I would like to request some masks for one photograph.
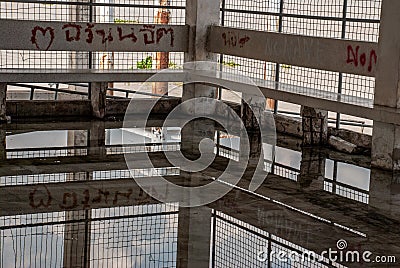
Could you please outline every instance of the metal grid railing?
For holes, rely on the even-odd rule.
[[[287,0],[252,1],[248,0],[221,0],[221,25],[231,27],[263,31],[330,38],[377,42],[379,34],[381,0],[373,1],[341,0],[324,0],[320,1],[314,0],[307,1]],[[305,87],[311,87],[317,89],[370,99],[374,99],[375,78],[340,73],[262,61],[226,55],[221,55],[220,61],[253,78],[270,80]],[[299,106],[285,103],[282,109],[277,101],[274,108],[277,112],[299,115]],[[348,123],[341,124],[341,117],[337,113],[335,123],[338,128]],[[348,119],[347,115],[342,117]],[[354,125],[353,121],[350,125]]]
[[[71,259],[77,266],[84,267],[88,264],[92,267],[114,267],[117,262],[122,267],[176,267],[177,254],[178,207],[173,204],[148,205],[99,209],[94,209],[90,211],[61,212],[32,214],[7,217],[0,217],[0,267],[72,267]]]
[[[217,211],[213,213],[213,231],[211,267],[311,267],[330,267],[331,264],[326,260],[319,262],[301,262],[301,254],[307,250],[295,244],[253,226],[249,224]],[[278,253],[281,251],[285,252],[288,257],[292,251],[300,255],[300,260],[293,262],[290,260],[283,261],[277,258],[272,252]],[[260,259],[259,253],[264,252]]]
[[[162,168],[146,168],[126,170],[117,170],[95,171],[90,175],[84,172],[74,173],[64,173],[42,174],[21,175],[7,176],[0,176],[0,187],[4,186],[31,185],[36,184],[61,183],[69,182],[87,180],[85,181],[94,180],[102,180],[123,179],[147,177],[160,176],[176,176],[180,175],[180,167],[164,167]]]
[[[50,0],[46,1],[36,0],[29,0],[25,1],[0,1],[0,19],[7,19],[53,21],[124,23],[132,23],[149,24],[157,23],[156,14],[161,9],[168,10],[170,14],[169,24],[180,25],[185,24],[185,0],[170,0],[168,6],[160,4],[158,0],[151,1],[137,0],[79,0],[75,1],[59,0]],[[154,58],[154,53],[148,53],[130,52],[132,53],[82,52],[54,51],[47,52],[11,50],[0,50],[0,66],[3,68],[39,68],[64,69],[140,69],[138,63],[150,57]],[[181,65],[183,62],[183,52],[171,52],[169,55],[171,65]],[[154,69],[156,64],[152,64],[152,66],[146,65],[146,67]]]

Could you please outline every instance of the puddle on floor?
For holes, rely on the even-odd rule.
[[[346,156],[323,149],[301,148],[295,138],[278,136],[276,144],[262,144],[263,152],[253,149],[266,179],[254,193],[248,189],[254,167],[250,164],[237,186],[230,186],[228,181],[215,179],[226,170],[229,160],[238,166],[242,158],[243,144],[239,136],[228,135],[217,129],[213,137],[215,158],[210,166],[194,174],[186,170],[183,163],[171,164],[177,154],[191,141],[178,127],[135,129],[124,129],[117,123],[81,122],[63,129],[62,125],[47,124],[39,125],[27,124],[9,125],[1,132],[7,144],[1,149],[0,182],[0,267],[249,267],[376,267],[378,259],[390,262],[386,267],[397,267],[400,262],[400,178],[393,174],[368,168],[368,158]],[[132,179],[153,184],[160,175],[176,185],[199,186],[216,182],[230,190],[226,195],[208,204],[192,208],[179,206],[181,196],[169,196],[170,201],[163,203],[151,197]],[[129,170],[125,162],[124,153],[135,156],[133,167]],[[151,166],[143,159],[146,154],[152,162]]]

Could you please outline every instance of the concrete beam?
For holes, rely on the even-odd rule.
[[[144,82],[156,73],[156,70],[101,70],[67,69],[63,70],[51,69],[17,69],[19,70],[11,69],[0,69],[0,82],[17,83],[48,83],[52,82],[57,83],[76,83],[80,82],[84,83],[91,82],[102,82],[106,81],[117,82]],[[167,70],[157,76],[157,82],[177,82],[184,81],[186,73],[181,70]]]
[[[267,61],[325,70],[369,76],[374,76],[378,57],[378,47],[377,43],[333,39],[276,33],[237,29],[233,28],[218,26],[212,26],[210,30],[210,38],[209,51],[211,52]]]
[[[188,26],[181,25],[133,24],[95,23],[71,22],[52,22],[2,19],[0,22],[0,36],[5,40],[1,44],[0,49],[28,50],[51,51],[98,51],[131,52],[135,51],[140,52],[185,52],[188,48]]]
[[[8,115],[14,118],[20,118],[47,117],[51,118],[60,117],[72,116],[81,117],[87,116],[88,117],[91,115],[90,104],[89,100],[73,100],[69,101],[7,101],[7,107]]]

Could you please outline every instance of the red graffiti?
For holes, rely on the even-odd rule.
[[[121,196],[125,197],[127,202],[129,202],[130,198],[131,195],[133,191],[131,190],[133,189],[129,189],[126,193],[121,193],[123,192],[116,191],[115,194],[113,202],[114,205],[118,204],[119,198],[117,197]]]
[[[243,48],[246,42],[247,43],[250,39],[250,37],[246,36],[245,37],[240,39],[239,42],[241,48]]]
[[[108,34],[106,37],[106,33],[104,29],[98,30],[96,30],[96,33],[102,37],[102,44],[106,43],[108,40],[108,42],[112,42],[113,40],[112,31],[111,33],[111,28],[109,28]]]
[[[78,195],[74,192],[68,193],[70,192],[67,192],[63,194],[63,199],[62,204],[61,204],[58,206],[62,209],[74,209],[78,207],[77,196]]]
[[[354,50],[353,46],[349,45],[347,48],[347,59],[346,63],[348,64],[352,64],[356,67],[360,66],[362,67],[366,66],[366,65],[368,61],[368,69],[367,67],[368,73],[372,71],[373,66],[375,66],[377,62],[377,55],[375,50],[371,50],[369,54],[369,57],[367,59],[367,53],[361,53],[360,55],[360,46],[357,46]]]
[[[94,35],[92,29],[94,26],[94,24],[88,23],[87,24],[87,29],[86,27],[85,31],[87,34],[86,42],[90,44],[93,42]]]
[[[54,30],[53,28],[49,27],[43,28],[39,26],[35,26],[32,30],[31,42],[35,45],[37,49],[46,51],[49,49],[53,42],[55,37]],[[50,40],[49,38],[48,43],[47,47],[44,48],[40,47],[39,42],[38,44],[37,33],[39,31],[42,33],[43,37],[46,37],[47,31],[50,35]]]
[[[141,28],[140,31],[141,32],[145,32],[144,37],[144,42],[146,45],[149,44],[154,44],[155,42],[154,37],[155,33],[154,32],[155,26],[153,25],[144,25],[142,30]]]
[[[33,208],[38,208],[40,207],[47,208],[51,205],[52,199],[52,197],[47,187],[46,186],[42,186],[45,190],[45,197],[37,198],[38,192],[38,186],[29,194],[30,206]],[[48,199],[45,201],[43,200]],[[43,190],[42,193],[43,195]],[[36,199],[36,203],[35,201]]]
[[[66,37],[66,41],[70,42],[73,41],[79,41],[80,39],[80,32],[82,27],[81,26],[74,23],[69,23],[64,25],[63,24],[62,30],[67,29],[65,32]],[[71,32],[70,28],[74,29],[75,34],[72,36],[71,37]]]
[[[131,27],[132,32],[130,34],[124,35],[123,36],[123,31],[121,27],[117,27],[118,34],[119,40],[120,41],[122,41],[127,38],[130,38],[133,43],[137,42],[137,38],[134,33],[134,29],[132,28]]]
[[[102,24],[86,23],[86,25],[77,23],[68,23],[61,26],[57,31],[59,31],[63,30],[65,34],[65,42],[85,42],[88,44],[96,43],[96,36],[100,36],[102,45],[103,44],[116,41],[122,42],[129,41],[136,44],[139,40],[139,36],[136,35],[134,28],[124,30],[124,27],[119,26],[114,28],[112,27],[106,29],[101,27]],[[137,30],[142,34],[141,39],[145,45],[154,44],[159,44],[163,38],[168,38],[169,34],[169,46],[174,47],[175,36],[173,27],[167,28],[163,27],[158,29],[155,25],[144,25]],[[32,30],[31,42],[40,50],[49,50],[55,38],[56,29],[50,27],[44,28],[36,25]],[[247,36],[239,40],[241,47],[250,39]],[[59,38],[59,33],[57,32],[57,38]]]
[[[108,204],[108,197],[110,194],[110,192],[108,191],[104,191],[99,189],[98,192],[98,196],[92,199],[93,204],[94,203],[98,203],[102,202],[103,196],[104,198],[105,205],[106,204]]]
[[[226,46],[233,47],[237,47],[238,43],[240,48],[243,48],[248,41],[250,41],[250,37],[246,35],[242,37],[240,35],[230,31],[229,31],[225,33],[222,33],[222,37],[224,40],[224,45]]]

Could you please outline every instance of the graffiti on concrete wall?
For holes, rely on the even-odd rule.
[[[43,27],[38,25],[32,28],[31,42],[38,50],[49,50],[56,38],[63,36],[63,41],[70,43],[73,42],[83,42],[89,45],[96,41],[106,45],[115,42],[121,42],[142,43],[143,45],[158,44],[164,38],[169,38],[169,46],[174,48],[174,39],[175,41],[174,30],[172,27],[157,27],[154,25],[140,25],[140,28],[137,27],[107,26],[101,24],[89,23],[84,24],[80,23],[65,23],[59,29],[51,26]],[[60,31],[64,31],[64,35],[56,35]]]
[[[372,48],[369,52],[360,51],[360,46],[355,47],[351,45],[347,45],[347,58],[346,63],[354,65],[356,67],[363,68],[367,68],[368,72],[372,72],[372,71],[375,66],[377,62],[377,55],[376,51]]]

